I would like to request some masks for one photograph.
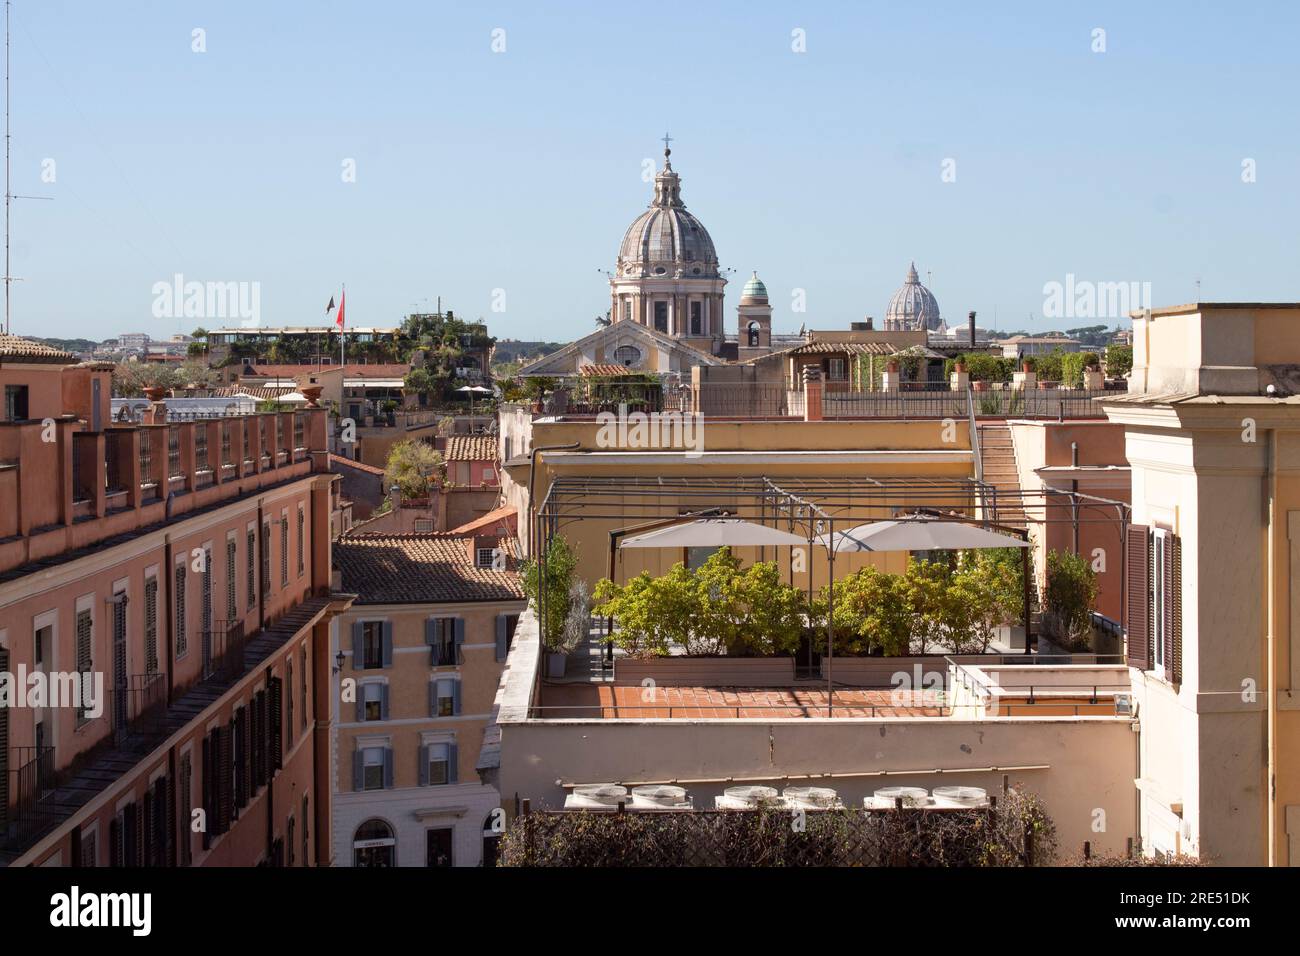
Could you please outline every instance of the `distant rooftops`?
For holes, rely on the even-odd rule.
[[[340,538],[333,546],[334,567],[341,572],[343,591],[358,594],[357,604],[408,604],[523,600],[525,596],[518,571],[479,566],[476,551],[492,538],[467,535],[462,537],[433,534],[352,534]],[[499,545],[512,563],[518,552],[516,538],[499,538]]]

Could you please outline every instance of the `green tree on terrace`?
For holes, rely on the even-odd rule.
[[[549,650],[565,650],[565,628],[573,602],[573,582],[577,561],[567,540],[562,535],[555,535],[548,541],[544,560],[529,560],[523,567],[523,587],[537,613],[544,616],[540,620],[542,644]]]
[[[442,478],[444,467],[442,455],[426,442],[408,439],[395,443],[390,450],[386,463],[384,478],[385,491],[396,485],[404,499],[419,499],[427,497],[434,482]]]
[[[1132,371],[1133,363],[1133,350],[1131,345],[1111,345],[1106,348],[1106,374],[1112,378],[1123,378]]]

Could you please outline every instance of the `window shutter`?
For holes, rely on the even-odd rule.
[[[436,679],[429,683],[429,708],[430,716],[437,716],[437,700],[438,692],[437,690],[438,684]]]
[[[353,768],[353,790],[358,792],[364,790],[364,753],[360,750],[354,751]]]
[[[454,743],[450,743],[448,749],[448,782],[453,783],[458,783],[458,746]]]
[[[429,786],[429,748],[425,745],[421,745],[418,749],[419,769],[419,786]]]
[[[1169,557],[1169,573],[1167,577],[1169,584],[1169,645],[1166,655],[1166,673],[1174,684],[1181,684],[1182,672],[1182,636],[1181,632],[1182,614],[1181,559],[1181,539],[1177,536],[1170,536],[1169,545],[1166,552]]]
[[[155,815],[157,811],[154,800],[154,793],[147,789],[144,794],[142,809],[142,825],[140,826],[142,851],[137,865],[149,867],[154,865],[153,856],[156,845],[153,838],[156,821]]]
[[[1128,664],[1141,670],[1150,669],[1150,610],[1148,599],[1150,583],[1149,550],[1148,544],[1149,526],[1133,524],[1128,527],[1126,534],[1126,623]]]
[[[120,867],[124,865],[122,836],[120,819],[116,815],[109,822],[110,854],[111,866]]]
[[[205,822],[203,829],[202,840],[203,848],[207,849],[210,843],[210,835],[216,816],[215,810],[213,765],[214,749],[214,741],[211,733],[203,738],[202,743],[201,768],[202,777],[201,786],[201,796]]]
[[[270,713],[269,717],[270,731],[270,763],[268,776],[273,776],[275,771],[282,769],[282,683],[280,678],[274,677],[268,681],[270,693]]]
[[[392,623],[385,620],[382,624],[382,666],[386,668],[391,667],[393,663],[393,646]]]
[[[458,715],[461,713],[461,681],[458,679],[453,682],[453,714]]]
[[[465,639],[465,621],[461,618],[454,618],[454,637],[455,657],[454,659],[457,664],[464,664],[462,645],[463,646]]]
[[[363,622],[356,620],[353,624],[353,657],[352,666],[355,671],[363,668],[365,664],[364,639],[364,631]]]
[[[495,662],[505,662],[507,655],[507,620],[506,615],[497,615],[495,621],[496,629]]]
[[[230,726],[215,728],[217,747],[215,758],[217,762],[217,782],[218,834],[225,833],[229,828],[233,814],[233,799],[231,745],[232,741]]]
[[[164,862],[166,866],[176,866],[175,844],[176,826],[176,796],[175,780],[171,775],[161,780],[165,794],[165,811],[163,815],[162,826],[164,830],[163,844]]]
[[[386,684],[381,686],[380,708],[381,712],[381,720],[389,720],[389,688]]]
[[[79,826],[71,831],[70,860],[70,865],[75,866],[86,866],[85,853],[83,848],[82,831]]]
[[[365,689],[363,685],[356,688],[356,722],[364,722],[366,718],[365,713]]]
[[[240,709],[239,722],[239,728],[241,736],[241,774],[244,785],[241,806],[247,806],[256,788],[253,782],[252,771],[252,731],[249,708],[245,707]]]
[[[8,739],[9,725],[9,707],[0,707],[0,832],[5,832],[8,820],[9,794],[9,743]],[[9,673],[9,653],[7,649],[0,647],[0,672]]]
[[[390,747],[384,749],[384,789],[393,789],[394,767],[393,749]]]
[[[440,618],[427,618],[424,625],[424,638],[426,645],[432,647],[436,644],[438,626]]]

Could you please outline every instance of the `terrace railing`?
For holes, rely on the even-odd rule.
[[[6,828],[0,828],[0,846],[8,844],[21,845],[57,820],[59,815],[54,803],[52,791],[56,783],[55,752],[53,747],[16,747],[11,749],[16,767],[10,773],[10,804]]]
[[[160,672],[145,674],[127,675],[114,686],[106,689],[105,709],[111,721],[113,742],[119,748],[130,749],[134,747],[147,748],[164,728],[163,720],[167,704],[167,688],[165,675]]]

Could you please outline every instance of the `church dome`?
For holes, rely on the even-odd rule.
[[[764,283],[759,278],[755,271],[742,289],[741,299],[757,299],[766,300],[768,297],[768,293]]]
[[[650,207],[635,220],[628,229],[620,247],[616,268],[618,277],[718,278],[719,273],[717,256],[711,237],[700,221],[686,209],[680,198],[680,177],[672,168],[669,160],[670,150],[666,149],[664,167],[656,176],[654,196]]]
[[[937,301],[931,292],[921,284],[913,261],[909,268],[904,285],[892,296],[886,311],[884,328],[891,331],[906,330],[918,330],[937,331],[944,327]]]

